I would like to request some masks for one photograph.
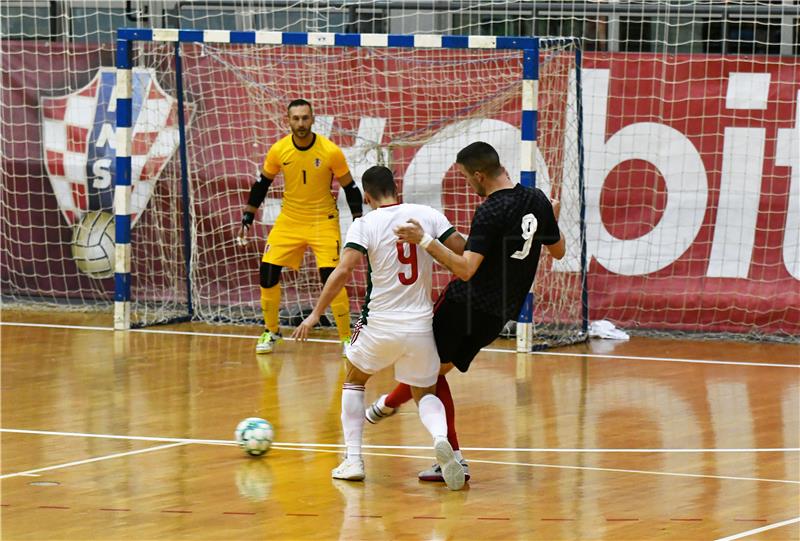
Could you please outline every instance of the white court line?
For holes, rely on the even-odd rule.
[[[741,366],[786,368],[800,369],[800,364],[763,363],[755,362],[727,361],[692,359],[667,358],[644,356],[631,356],[604,354],[580,353],[569,353],[545,351],[530,352],[531,355],[577,357],[593,359],[616,360],[638,360],[698,364],[730,365]],[[220,337],[255,340],[259,337],[252,335],[244,335],[190,331],[181,331],[145,328],[147,329],[131,329],[130,332],[191,336]],[[107,331],[115,331],[110,327],[30,323],[5,322],[0,321],[0,326],[13,326]],[[497,348],[484,348],[480,351],[499,353],[518,353],[514,350]],[[339,340],[329,339],[319,339],[309,338],[308,342],[340,344]],[[289,337],[284,337],[285,341],[295,341]]]
[[[32,474],[75,466],[95,462],[154,451],[180,446],[187,444],[183,442],[178,442],[149,448],[103,456],[89,459],[51,466],[13,473],[0,475],[0,479],[22,476],[28,476]]]
[[[715,452],[726,453],[800,452],[800,448],[589,448],[508,448],[486,447],[462,447],[464,451],[487,452],[571,453],[710,453]],[[175,442],[214,445],[236,445],[236,441],[230,440],[179,438],[115,435],[109,434],[84,433],[21,429],[0,428],[0,432],[40,435],[78,437],[161,442]],[[319,448],[343,448],[344,444],[277,442],[272,443],[277,446]],[[386,445],[376,445],[363,445],[363,448],[381,449],[428,450],[430,446]]]
[[[717,539],[716,541],[731,541],[773,529],[800,522],[800,517],[790,519],[777,523],[742,532],[741,533],[726,537]]]
[[[212,333],[193,331],[180,331],[149,328],[142,329],[130,329],[129,332],[189,336],[218,337],[257,340],[259,336],[251,335],[243,335],[220,333]],[[32,323],[4,322],[0,321],[0,326],[13,326],[28,327],[49,328],[102,331],[116,331],[113,327],[88,326]],[[341,344],[340,340],[308,338],[307,342],[330,343]],[[283,340],[296,341],[290,337],[284,337]]]
[[[468,463],[475,463],[526,467],[535,468],[577,470],[600,472],[627,473],[662,476],[698,478],[723,480],[750,481],[791,484],[800,484],[800,481],[778,479],[712,475],[664,472],[642,470],[577,466],[555,465],[551,464],[516,462],[486,460],[469,458]],[[431,455],[426,456],[384,453],[362,452],[362,455],[369,456],[431,460]],[[301,451],[331,453],[340,453],[336,450],[289,447],[284,448],[278,447],[283,450],[290,451]]]
[[[690,359],[668,358],[641,356],[633,356],[602,354],[578,353],[548,352],[531,352],[532,355],[564,356],[573,357],[581,357],[595,359],[618,360],[642,360],[664,362],[723,365],[746,366],[766,367],[789,368],[800,369],[800,364],[795,365],[791,364],[729,361]],[[509,350],[492,350],[487,348],[485,351],[511,351]]]
[[[740,480],[795,484],[800,485],[800,481],[776,479],[710,475],[663,472],[641,470],[555,465],[548,464],[474,459],[470,458],[470,462],[500,465],[504,465],[561,469],[640,474],[696,478],[706,478],[726,480]],[[151,448],[151,450],[173,446],[188,444],[235,445],[234,441],[222,440],[182,439],[174,438],[151,438],[130,436],[53,432],[17,429],[0,429],[0,432],[89,437],[116,439],[126,439],[156,441],[169,441],[178,442],[169,445]],[[338,444],[287,443],[274,442],[273,446],[284,450],[335,453],[340,453],[344,445]],[[364,448],[383,449],[431,450],[426,446],[399,446],[365,445]],[[383,453],[375,453],[365,452],[364,455],[406,458],[430,459],[430,456],[423,456]],[[504,449],[500,448],[499,451],[536,451],[524,449]],[[686,450],[694,452],[712,452],[716,450],[711,449],[702,451],[696,450]],[[580,450],[584,452],[603,452],[606,450]],[[548,452],[565,452],[557,449],[547,449]],[[480,449],[478,448],[461,448],[466,451]],[[665,452],[662,450],[652,450],[648,452]],[[642,452],[642,450],[629,450],[629,452]],[[746,452],[750,450],[732,450]],[[31,470],[29,473],[43,470]],[[570,453],[576,450],[565,450]]]

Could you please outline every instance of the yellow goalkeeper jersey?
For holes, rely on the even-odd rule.
[[[285,184],[282,205],[282,212],[295,219],[328,219],[333,216],[338,216],[336,202],[331,192],[332,181],[334,177],[340,178],[348,173],[349,169],[342,151],[337,145],[324,136],[315,133],[311,144],[303,148],[296,146],[290,134],[273,144],[266,156],[262,169],[264,174],[274,177],[282,170]]]

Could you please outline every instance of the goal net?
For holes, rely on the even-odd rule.
[[[316,118],[314,130],[329,137],[343,149],[356,182],[368,167],[381,163],[396,172],[402,201],[426,204],[442,210],[463,235],[468,235],[471,218],[479,201],[453,166],[456,152],[471,142],[482,139],[495,146],[514,179],[535,163],[537,185],[551,197],[561,200],[561,225],[571,252],[556,264],[543,254],[536,282],[533,322],[539,337],[550,345],[573,342],[585,337],[579,147],[575,42],[569,40],[543,41],[534,70],[538,69],[538,153],[526,159],[523,153],[536,147],[522,143],[523,79],[524,62],[522,50],[486,48],[327,46],[212,43],[181,43],[180,70],[176,69],[175,42],[136,42],[133,52],[132,188],[131,273],[131,324],[149,325],[185,316],[207,321],[254,322],[261,320],[258,269],[265,239],[280,210],[284,182],[280,174],[273,183],[250,232],[256,240],[244,248],[235,243],[243,207],[269,146],[289,132],[285,121],[287,103],[300,96],[312,102]],[[321,287],[313,256],[308,250],[300,270],[283,269],[281,324],[296,325],[313,306]],[[361,268],[348,286],[353,314],[359,311],[366,287],[366,268]],[[343,240],[352,221],[343,193],[335,183]],[[180,141],[171,159],[153,162],[148,145],[169,147]],[[434,288],[439,292],[453,276],[440,266],[435,269]],[[144,103],[136,113],[136,85],[157,104]],[[190,211],[185,225],[182,219],[182,200]],[[186,154],[183,175],[180,154]],[[161,170],[157,178],[146,170]]]

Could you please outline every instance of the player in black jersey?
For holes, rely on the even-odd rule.
[[[448,423],[448,439],[466,470],[467,465],[460,453],[454,422],[454,406],[445,374],[454,367],[465,373],[479,350],[496,339],[507,321],[517,317],[535,277],[543,244],[555,259],[562,259],[567,248],[557,225],[558,203],[552,204],[541,190],[516,184],[501,164],[496,149],[484,142],[475,142],[462,149],[457,156],[456,163],[459,170],[477,194],[486,198],[475,211],[464,253],[460,256],[425,234],[414,220],[394,230],[399,240],[418,244],[443,265],[456,275],[436,304],[433,326],[437,349],[442,363],[436,393],[445,406]],[[394,413],[397,407],[411,398],[410,390],[401,384],[388,395],[382,396],[366,410],[367,419],[374,423]],[[441,469],[435,465],[418,475],[421,480],[442,481]]]

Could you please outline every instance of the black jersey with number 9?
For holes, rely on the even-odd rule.
[[[516,319],[536,274],[542,244],[549,245],[559,242],[560,234],[550,201],[541,190],[518,185],[513,188],[499,190],[490,194],[475,212],[465,250],[482,254],[484,259],[473,277],[467,283],[457,278],[448,288],[448,296],[477,310],[509,319]]]

